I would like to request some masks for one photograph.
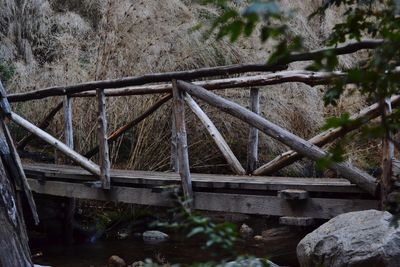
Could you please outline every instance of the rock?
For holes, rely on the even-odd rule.
[[[262,267],[266,266],[273,267],[279,267],[279,266],[270,261],[265,259],[255,258],[250,258],[246,259],[237,259],[237,260],[222,264],[215,266],[218,267]]]
[[[252,237],[253,233],[254,232],[252,228],[247,225],[248,224],[243,223],[240,228],[239,232],[242,237],[247,239]]]
[[[146,242],[155,243],[166,241],[169,239],[169,236],[166,234],[160,231],[156,231],[152,230],[154,231],[148,231],[144,232],[142,236],[143,236],[143,240]]]
[[[123,228],[125,229],[120,229],[116,234],[118,239],[126,239],[130,236],[131,232],[130,229]]]
[[[114,255],[110,257],[108,261],[108,267],[125,267],[127,266],[124,260],[118,256]]]
[[[262,234],[263,240],[267,242],[270,241],[285,239],[291,239],[296,237],[298,233],[294,230],[291,228],[287,226],[282,226],[284,227],[277,227],[269,229],[262,231]]]
[[[302,267],[311,266],[330,266],[334,267],[345,266],[392,267],[399,266],[400,258],[400,228],[396,228],[391,224],[393,217],[390,213],[376,210],[367,210],[365,211],[351,212],[337,216],[303,238],[297,246],[297,255],[299,262]]]
[[[145,265],[146,264],[142,261],[137,261],[135,262],[134,262],[129,266],[134,267],[144,267]]]
[[[256,241],[259,242],[259,241],[263,241],[265,239],[260,235],[256,235],[252,238]]]

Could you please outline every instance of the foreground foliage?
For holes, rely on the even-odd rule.
[[[397,132],[400,127],[400,114],[398,110],[389,115],[384,112],[385,100],[391,96],[399,93],[399,70],[398,66],[400,57],[400,15],[400,1],[384,0],[330,0],[323,1],[323,5],[309,15],[311,20],[323,15],[329,9],[338,8],[342,11],[342,21],[336,24],[325,41],[324,46],[332,48],[314,56],[306,69],[316,71],[334,71],[340,68],[339,56],[335,52],[335,47],[350,40],[360,42],[365,38],[370,38],[383,41],[381,45],[366,55],[360,55],[361,60],[355,62],[354,66],[345,70],[348,75],[344,78],[336,79],[329,85],[324,97],[325,105],[336,105],[339,98],[348,90],[352,93],[359,92],[371,102],[377,102],[381,104],[382,112],[382,119],[381,123],[363,126],[361,132],[363,138],[370,139],[381,138]],[[204,0],[204,4],[216,6],[221,11],[221,15],[212,21],[206,32],[208,37],[215,33],[216,38],[228,37],[232,42],[236,41],[241,37],[247,37],[256,32],[258,33],[261,42],[273,41],[277,43],[273,52],[267,61],[267,65],[286,61],[292,55],[296,53],[305,52],[302,36],[293,34],[290,30],[289,22],[292,16],[296,16],[296,10],[289,11],[282,11],[280,7],[281,1],[275,0],[230,1],[226,0]],[[344,138],[330,149],[330,156],[318,163],[320,168],[328,167],[331,161],[344,161],[344,147],[349,139]],[[328,119],[324,128],[339,127],[347,127],[353,123],[359,123],[351,120],[349,114],[345,114],[340,117]],[[400,143],[393,139],[395,146],[400,149]],[[347,86],[352,83],[352,87]]]

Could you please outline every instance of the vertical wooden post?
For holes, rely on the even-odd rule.
[[[64,101],[63,99],[64,107],[64,116],[65,136],[65,142],[67,146],[73,149],[74,148],[73,135],[72,116],[72,105],[71,98],[67,96],[64,96]]]
[[[259,137],[258,132],[259,132],[257,128],[250,126],[249,133],[248,147],[246,148],[248,149],[247,154],[247,162],[246,171],[249,175],[250,174],[257,168],[258,160],[258,147]],[[259,89],[257,88],[251,88],[250,91],[250,110],[255,113],[258,114],[260,113],[259,96]]]
[[[69,148],[74,149],[73,135],[72,114],[72,100],[69,96],[64,96],[63,102],[64,116],[65,138],[65,143]],[[76,198],[68,198],[65,209],[65,239],[68,244],[72,244],[74,240],[73,239],[73,226],[74,216],[76,208]],[[67,163],[68,159],[65,159],[64,163]]]
[[[392,189],[392,161],[394,158],[394,145],[391,140],[392,136],[388,130],[383,139],[382,148],[383,152],[382,161],[382,167],[381,190],[381,203],[382,209],[388,208],[388,196]],[[383,101],[383,117],[389,116],[392,112],[391,103],[389,97]],[[383,118],[383,124],[385,121]]]
[[[176,134],[175,117],[173,105],[172,103],[171,122],[171,165],[171,170],[175,172],[179,172],[179,165],[177,155],[177,139]]]
[[[187,200],[191,200],[189,207],[193,207],[193,195],[191,179],[188,154],[187,137],[185,123],[185,117],[184,102],[183,91],[178,88],[177,85],[176,80],[172,80],[173,102],[173,108],[175,120],[176,134],[177,147],[177,151],[179,167],[179,172],[181,179],[184,196]]]
[[[105,95],[103,89],[98,89],[96,90],[98,105],[98,133],[100,157],[100,171],[101,173],[100,177],[102,181],[103,189],[110,189],[110,168],[109,151],[107,137],[107,120],[106,116]]]

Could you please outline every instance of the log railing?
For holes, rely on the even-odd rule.
[[[330,129],[306,141],[260,116],[260,91],[269,88],[261,86],[290,82],[299,82],[311,85],[326,84],[338,79],[351,83],[351,79],[343,72],[280,71],[273,73],[241,77],[189,82],[175,79],[190,79],[245,72],[269,70],[278,66],[244,65],[237,65],[193,71],[179,72],[131,77],[117,80],[93,82],[70,86],[49,88],[32,92],[11,95],[7,96],[11,101],[26,101],[60,95],[64,95],[65,144],[44,131],[60,108],[60,103],[47,115],[39,128],[14,112],[10,117],[15,123],[32,133],[18,144],[23,148],[32,138],[32,134],[43,140],[59,150],[74,162],[98,177],[102,188],[109,190],[111,186],[110,175],[109,144],[152,114],[172,98],[172,113],[173,128],[171,141],[174,154],[171,154],[173,169],[181,175],[183,193],[187,199],[193,199],[189,162],[185,116],[185,106],[187,105],[205,127],[233,172],[239,175],[256,175],[269,174],[289,165],[304,156],[314,160],[320,159],[328,155],[321,147],[358,128],[369,121],[382,115],[381,103],[375,104],[350,117],[357,122],[350,127]],[[75,97],[96,97],[98,105],[98,145],[91,149],[83,156],[73,149],[72,113],[71,100]],[[192,97],[197,98],[249,124],[249,138],[247,146],[248,153],[245,169],[241,164],[215,125]],[[152,94],[165,94],[140,116],[107,135],[107,120],[105,100],[106,96],[118,96]],[[332,163],[330,167],[372,195],[377,194],[377,182],[375,178],[348,163]],[[292,150],[284,153],[262,166],[258,166],[258,137],[260,131],[290,147]],[[229,88],[250,88],[250,110],[210,92],[213,90],[226,89]],[[400,103],[400,96],[393,96],[386,104],[395,109]],[[393,157],[391,153],[384,162],[384,170],[386,171]],[[100,151],[98,165],[89,159]],[[144,83],[166,82],[169,78],[170,83],[156,84],[146,84]]]

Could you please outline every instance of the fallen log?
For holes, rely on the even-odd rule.
[[[182,89],[188,93],[199,98],[213,106],[217,107],[223,111],[240,119],[275,139],[283,143],[299,153],[300,153],[313,160],[318,160],[327,156],[328,154],[317,146],[291,133],[277,125],[235,103],[227,100],[201,87],[182,81],[177,81],[178,88]],[[367,192],[374,196],[376,195],[376,190],[377,186],[375,178],[353,166],[347,162],[334,162],[328,167],[340,173],[343,177],[348,179],[359,186]]]
[[[344,135],[351,131],[355,130],[361,126],[365,123],[379,116],[380,114],[380,108],[378,103],[376,103],[362,110],[358,113],[351,116],[351,120],[355,120],[353,124],[345,128],[341,127],[337,128],[329,129],[323,132],[308,140],[310,142],[318,146],[322,146],[327,144]],[[253,175],[264,175],[271,174],[289,165],[302,158],[302,155],[292,150],[283,153],[267,163],[261,166],[253,172]],[[390,101],[393,107],[396,107],[400,105],[400,96],[393,96]]]
[[[293,54],[287,57],[278,60],[272,64],[241,64],[219,67],[203,68],[195,70],[148,74],[142,76],[121,78],[121,79],[88,82],[69,86],[58,86],[22,93],[12,94],[8,95],[9,102],[17,102],[43,98],[53,96],[69,95],[99,89],[116,88],[160,82],[168,82],[174,79],[190,80],[208,77],[227,75],[250,72],[271,72],[286,69],[288,64],[293,62],[314,60],[314,58],[318,58],[326,52],[330,52],[337,55],[349,54],[364,49],[374,49],[384,43],[382,40],[366,40],[354,43],[350,43],[341,47],[320,49],[304,53]]]

